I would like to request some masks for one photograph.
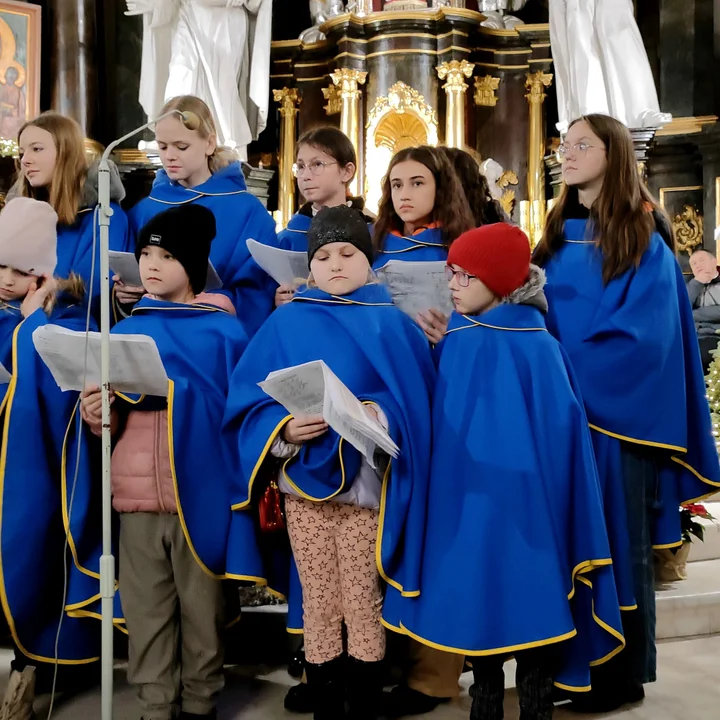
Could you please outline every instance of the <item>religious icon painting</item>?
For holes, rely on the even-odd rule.
[[[0,0],[0,138],[16,140],[19,130],[26,121],[39,115],[40,75],[41,10],[38,5],[11,0]]]

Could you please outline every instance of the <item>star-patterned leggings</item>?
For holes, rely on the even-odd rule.
[[[375,510],[331,502],[317,503],[287,495],[285,507],[288,530],[303,592],[305,653],[307,661],[314,664],[329,662],[343,653],[342,622],[347,626],[348,654],[362,662],[383,660],[386,645],[385,632],[380,620],[383,599],[376,565],[375,552],[379,513]]]

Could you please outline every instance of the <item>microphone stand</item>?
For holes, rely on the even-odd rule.
[[[109,389],[110,346],[109,342],[110,322],[109,229],[113,211],[110,205],[110,175],[109,156],[118,145],[167,117],[183,114],[174,110],[151,121],[109,144],[103,154],[99,165],[98,188],[100,253],[101,335],[101,387],[102,409],[102,555],[100,559],[100,582],[102,622],[101,629],[101,720],[112,720],[113,710],[113,676],[114,654],[113,650],[115,577],[115,559],[112,553],[112,504],[111,481],[111,419]]]

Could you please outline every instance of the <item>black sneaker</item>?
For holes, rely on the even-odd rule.
[[[300,714],[309,714],[314,712],[315,708],[315,701],[314,688],[304,683],[301,683],[290,688],[285,696],[284,705],[285,709],[290,712]]]
[[[412,689],[405,685],[399,685],[393,689],[390,693],[385,693],[383,697],[383,714],[390,718],[397,718],[405,716],[420,715],[429,713],[434,711],[441,703],[449,701],[449,698],[438,698],[429,696]]]

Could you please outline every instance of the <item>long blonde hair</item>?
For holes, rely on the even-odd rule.
[[[22,172],[20,162],[15,163],[18,174],[16,188],[19,195],[48,202],[56,212],[60,224],[71,225],[75,222],[79,210],[88,169],[84,146],[83,134],[79,124],[72,119],[57,113],[49,111],[24,124],[18,134],[18,140],[27,127],[36,127],[51,133],[56,150],[56,160],[52,178],[48,187],[33,188]]]
[[[56,305],[58,296],[64,293],[71,299],[81,303],[85,296],[85,284],[81,276],[71,271],[66,279],[55,278],[56,287],[54,292],[47,297],[43,305],[44,312],[49,315]]]
[[[217,140],[217,128],[211,110],[203,100],[193,95],[185,95],[171,98],[162,109],[161,115],[176,110],[180,112],[191,112],[198,117],[200,124],[196,131],[202,139],[206,140],[212,136]],[[216,144],[214,152],[208,159],[209,170],[212,174],[239,160],[238,155],[230,148]]]

